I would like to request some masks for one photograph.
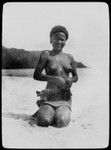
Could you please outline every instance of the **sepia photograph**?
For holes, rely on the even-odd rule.
[[[108,4],[104,2],[8,2],[3,4],[2,19],[2,90],[2,116],[2,147],[7,148],[18,148],[22,149],[31,148],[93,148],[107,148],[109,145],[109,8]]]

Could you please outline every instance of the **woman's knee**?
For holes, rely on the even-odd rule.
[[[49,105],[42,105],[38,111],[38,114],[37,119],[40,125],[43,126],[48,126],[52,124],[54,115],[54,109]]]
[[[57,127],[64,127],[68,125],[70,123],[71,111],[67,106],[61,106],[57,108],[55,112],[54,121],[54,125]]]

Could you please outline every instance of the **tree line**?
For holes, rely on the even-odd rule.
[[[36,65],[39,59],[40,55],[42,51],[27,51],[23,49],[9,48],[5,48],[7,47],[2,46],[2,69],[24,69],[22,68],[26,69],[31,68],[29,69],[34,68],[35,68]],[[76,62],[76,67],[79,68],[86,68],[86,66],[81,62],[74,61]]]

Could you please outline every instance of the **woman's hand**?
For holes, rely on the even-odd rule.
[[[65,79],[61,77],[59,77],[55,78],[58,80],[55,80],[63,84],[67,84],[66,83]]]
[[[73,81],[71,77],[68,77],[66,80],[66,81],[68,88],[71,88]]]

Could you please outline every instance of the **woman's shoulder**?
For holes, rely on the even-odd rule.
[[[74,58],[72,54],[64,53],[65,57],[66,55],[70,60],[74,60]]]
[[[49,50],[42,50],[41,52],[41,56],[47,58],[45,57],[49,57]]]
[[[49,54],[49,50],[42,50],[41,53],[45,55],[48,55]]]

